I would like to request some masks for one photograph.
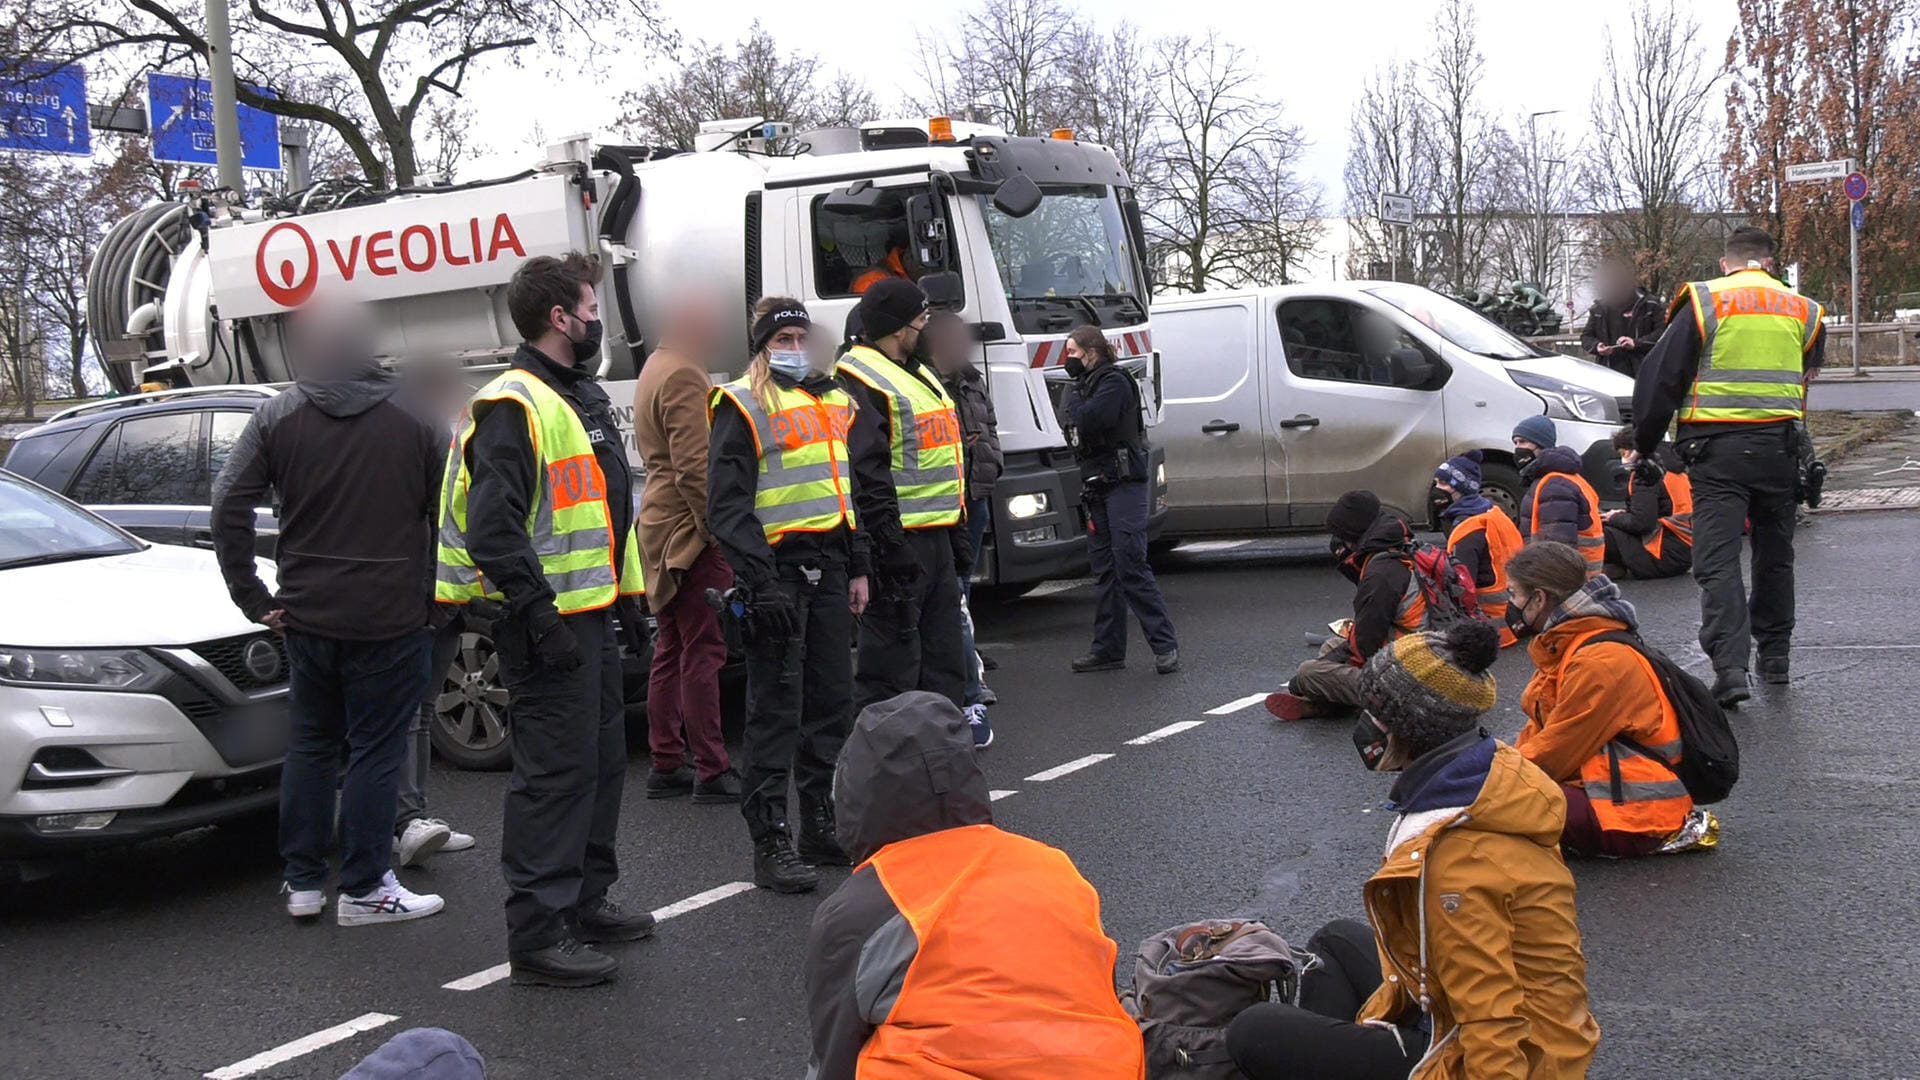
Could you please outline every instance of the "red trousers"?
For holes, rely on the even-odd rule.
[[[1594,857],[1627,858],[1651,854],[1662,846],[1666,837],[1603,829],[1592,807],[1591,801],[1584,788],[1561,783],[1567,802],[1566,822],[1563,831],[1562,845],[1572,854]]]
[[[734,574],[716,546],[709,545],[681,578],[677,592],[664,610],[656,613],[657,633],[649,686],[649,743],[655,771],[672,772],[684,764],[690,751],[699,779],[711,779],[726,771],[730,765],[723,735],[718,676],[726,661],[727,646],[715,612],[709,606],[704,595],[709,588],[723,590],[732,586]]]

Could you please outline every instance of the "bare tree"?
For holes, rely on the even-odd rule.
[[[1501,284],[1516,281],[1532,284],[1548,296],[1561,296],[1567,283],[1567,217],[1575,198],[1573,149],[1562,135],[1537,123],[1537,118],[1518,118],[1510,133],[1502,132],[1498,157],[1503,167],[1494,170],[1495,201],[1499,209],[1490,223],[1491,264]]]
[[[701,121],[756,116],[793,123],[795,129],[852,123],[872,117],[873,101],[870,92],[853,77],[840,73],[829,80],[819,58],[785,48],[756,20],[745,37],[730,47],[711,43],[697,43],[688,61],[677,71],[621,98],[623,112],[614,127],[645,139],[683,149],[692,148]]]
[[[1297,128],[1277,128],[1266,144],[1255,147],[1244,175],[1236,182],[1237,194],[1243,206],[1243,222],[1228,243],[1232,265],[1243,281],[1260,284],[1288,284],[1306,271],[1323,235],[1321,194],[1318,185],[1295,170],[1305,146]]]
[[[1404,194],[1414,199],[1417,211],[1429,209],[1433,197],[1435,158],[1428,145],[1432,130],[1416,84],[1417,70],[1392,60],[1374,73],[1355,105],[1349,121],[1349,151],[1343,177],[1345,185],[1345,212],[1351,223],[1353,240],[1347,270],[1350,276],[1373,277],[1415,272],[1412,229],[1385,226],[1378,220],[1378,197],[1382,194]]]
[[[956,32],[921,39],[918,51],[926,96],[922,102],[929,110],[970,117],[983,105],[991,115],[977,119],[1001,124],[1013,135],[1044,134],[1070,117],[1074,83],[1080,74],[1071,51],[1079,30],[1071,10],[1059,0],[984,0],[963,14]]]
[[[1434,45],[1430,59],[1422,67],[1422,96],[1433,133],[1427,144],[1434,180],[1431,221],[1425,224],[1436,259],[1431,278],[1436,287],[1464,294],[1482,282],[1489,245],[1490,223],[1496,196],[1491,175],[1499,160],[1500,133],[1478,99],[1486,63],[1478,42],[1477,14],[1470,0],[1442,0],[1432,23]]]
[[[495,57],[517,62],[535,46],[551,57],[565,53],[569,42],[593,42],[596,33],[618,38],[664,34],[654,0],[394,0],[248,0],[234,16],[234,51],[244,80],[271,86],[315,76],[324,68],[346,76],[357,89],[352,108],[318,102],[292,93],[265,95],[250,84],[236,87],[240,102],[279,116],[326,126],[347,145],[370,181],[381,186],[414,184],[421,159],[415,129],[432,102],[458,96],[478,61]],[[166,68],[206,56],[207,47],[196,12],[174,0],[39,0],[26,8],[16,32],[17,55],[79,62],[103,55],[137,56],[139,65]]]
[[[1670,0],[1657,7],[1649,0],[1640,0],[1632,11],[1625,52],[1611,34],[1605,47],[1603,72],[1593,94],[1591,125],[1594,143],[1583,178],[1588,199],[1598,212],[1603,253],[1631,257],[1648,286],[1658,294],[1693,267],[1707,221],[1695,211],[1713,178],[1717,136],[1712,117],[1718,75],[1704,59],[1697,22]]]
[[[1079,135],[1112,148],[1138,189],[1149,192],[1158,181],[1163,136],[1153,87],[1160,78],[1158,50],[1141,40],[1138,29],[1124,22],[1105,34],[1088,26],[1077,27],[1065,47],[1071,63],[1081,74],[1067,85],[1065,121]]]

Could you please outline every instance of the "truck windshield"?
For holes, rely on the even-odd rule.
[[[985,195],[980,200],[993,253],[1003,288],[1023,331],[1060,331],[1085,321],[1107,326],[1143,322],[1147,318],[1136,271],[1137,261],[1118,199],[1110,188],[1098,185],[1047,188],[1038,209],[1024,218],[1012,218],[1000,212]]]
[[[1370,287],[1368,292],[1417,320],[1451,343],[1469,352],[1504,361],[1518,361],[1546,355],[1459,302],[1423,287],[1396,283]]]

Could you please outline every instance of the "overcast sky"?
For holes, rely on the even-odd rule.
[[[1298,0],[1260,5],[1232,3],[1182,4],[1156,0],[1109,0],[1084,7],[1102,28],[1129,21],[1149,36],[1184,32],[1200,35],[1210,26],[1248,49],[1290,118],[1310,143],[1303,170],[1322,184],[1330,210],[1340,206],[1349,112],[1362,84],[1376,66],[1391,58],[1422,60],[1428,48],[1433,0]],[[1513,119],[1537,110],[1566,110],[1537,122],[1557,125],[1574,142],[1584,134],[1593,85],[1600,74],[1605,36],[1611,27],[1625,34],[1628,3],[1575,5],[1543,0],[1478,0],[1479,29],[1487,64],[1483,99],[1496,114]],[[958,5],[860,2],[804,5],[772,0],[660,0],[670,25],[685,38],[733,42],[757,17],[780,40],[866,78],[884,108],[918,89],[914,71],[916,34],[947,30],[938,17]],[[613,120],[618,89],[646,83],[662,63],[636,51],[603,60],[557,80],[533,68],[492,67],[468,96],[481,116],[481,153],[462,178],[501,174],[521,168],[533,153],[532,132],[537,121],[551,138]],[[1736,14],[1734,0],[1692,0],[1707,64],[1718,67]]]

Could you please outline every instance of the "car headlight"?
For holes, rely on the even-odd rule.
[[[151,657],[137,650],[30,649],[0,646],[0,683],[24,686],[132,691],[149,690],[167,678],[167,670]]]
[[[1047,512],[1050,508],[1050,500],[1047,492],[1034,492],[1015,495],[1009,498],[1006,503],[1006,511],[1012,520],[1026,520]]]
[[[1617,423],[1621,419],[1617,401],[1610,395],[1558,379],[1524,371],[1511,371],[1511,376],[1516,384],[1532,392],[1545,401],[1549,418],[1602,423]]]
[[[1164,463],[1161,463],[1156,466],[1155,481],[1157,486],[1163,487],[1167,484],[1166,472]]]

